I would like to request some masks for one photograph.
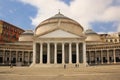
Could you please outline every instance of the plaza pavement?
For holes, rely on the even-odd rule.
[[[69,68],[64,69],[63,67],[57,68],[43,68],[27,67],[12,67],[14,68],[6,67],[0,67],[0,80],[120,80],[120,65],[108,65],[104,66],[91,66],[89,67]]]

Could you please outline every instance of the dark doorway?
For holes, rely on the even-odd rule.
[[[104,63],[107,62],[106,58],[104,57],[103,56],[103,61]]]
[[[43,55],[43,62],[44,64],[47,63],[47,55]]]
[[[72,54],[72,63],[76,63],[76,54]]]
[[[110,62],[112,62],[112,57],[109,57]]]
[[[16,58],[13,58],[12,63],[16,63]]]
[[[4,62],[3,61],[3,57],[0,57],[0,63]]]
[[[57,63],[62,63],[62,54],[57,54]]]
[[[120,61],[119,57],[116,57],[116,62],[120,62]]]
[[[22,62],[22,58],[20,58],[20,62]]]

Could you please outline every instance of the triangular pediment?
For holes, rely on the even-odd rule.
[[[80,36],[76,35],[66,31],[59,29],[57,30],[55,30],[47,33],[43,35],[39,36],[39,38],[80,38]]]

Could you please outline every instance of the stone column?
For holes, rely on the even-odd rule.
[[[42,65],[43,61],[43,44],[41,42],[40,47],[40,62]]]
[[[5,50],[3,50],[3,63],[2,64],[6,63],[5,62]]]
[[[35,64],[36,62],[36,43],[34,41],[33,46],[33,63],[31,64]]]
[[[103,64],[103,50],[101,50],[101,64]]]
[[[72,54],[71,43],[69,43],[69,64],[73,63],[72,62]]]
[[[50,43],[47,43],[47,64],[51,63],[50,62]]]
[[[87,43],[83,42],[83,62],[85,65],[86,66],[87,65],[86,58],[86,44]]]
[[[54,64],[57,64],[57,43],[54,43]]]
[[[24,65],[24,51],[22,51],[22,62]]]
[[[95,64],[97,64],[97,51],[95,49],[95,54],[94,52],[95,58]]]
[[[76,62],[78,65],[79,61],[79,48],[78,44],[80,43],[76,43]]]
[[[64,43],[62,43],[62,64],[66,63],[65,62],[65,58],[64,51]]]
[[[16,64],[18,61],[18,51],[16,51]]]
[[[11,56],[12,58],[11,53],[11,49],[10,51],[9,55],[10,53],[9,64],[11,64]]]
[[[30,63],[30,51],[28,51],[28,66]]]
[[[114,48],[113,51],[114,63],[116,63],[116,52]]]
[[[109,50],[107,50],[107,64],[109,64],[110,63],[109,58]]]
[[[89,62],[90,60],[89,64],[91,64],[91,51],[89,51]]]

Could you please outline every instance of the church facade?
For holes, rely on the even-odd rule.
[[[39,67],[46,66],[55,66],[68,64],[66,65],[70,66],[74,66],[74,64],[82,65],[84,66],[88,65],[107,64],[119,64],[120,60],[120,49],[119,36],[112,39],[115,42],[111,42],[111,39],[112,38],[105,37],[105,34],[101,35],[98,34],[92,30],[91,29],[84,31],[83,27],[77,22],[65,16],[59,12],[59,13],[54,16],[47,19],[40,23],[36,28],[34,32],[31,30],[27,30],[20,35],[19,37],[19,41],[14,43],[8,43],[0,44],[0,64],[3,65],[8,65],[12,63],[12,64],[17,65],[26,65]],[[110,38],[110,42],[109,40]]]

